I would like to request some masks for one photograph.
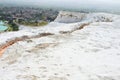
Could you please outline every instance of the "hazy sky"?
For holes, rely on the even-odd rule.
[[[77,9],[82,8],[103,8],[116,9],[116,10],[120,8],[120,0],[0,0],[0,3],[5,3],[3,4],[7,3],[5,4],[9,3],[16,4],[27,4],[39,6],[43,6],[58,7],[73,8],[79,8]]]

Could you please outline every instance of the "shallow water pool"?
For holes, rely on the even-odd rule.
[[[0,25],[0,31],[4,31],[9,27],[6,26]]]

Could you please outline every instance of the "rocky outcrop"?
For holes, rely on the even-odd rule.
[[[81,21],[85,18],[87,14],[85,13],[71,12],[64,11],[60,11],[59,14],[55,20],[55,22],[68,23],[80,22]]]
[[[119,16],[117,15],[116,15],[105,13],[86,13],[74,12],[64,11],[60,11],[59,14],[55,20],[55,22],[66,23],[72,23],[85,21],[94,22],[112,22],[116,19],[114,18]]]

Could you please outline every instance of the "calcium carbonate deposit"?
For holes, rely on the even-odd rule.
[[[1,49],[2,51],[2,47],[11,41],[15,41],[14,43],[10,45],[5,47],[6,49],[5,51],[0,58],[0,80],[120,80],[120,17],[119,15],[104,13],[83,13],[69,12],[61,11],[57,18],[56,17],[55,21],[50,23],[46,26],[37,28],[38,27],[32,28],[31,28],[24,26],[20,26],[20,31],[15,32],[11,32],[1,33],[0,36],[0,43]]]

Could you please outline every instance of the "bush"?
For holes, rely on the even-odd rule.
[[[8,26],[8,30],[6,31],[18,31],[19,30],[19,26],[13,22],[9,22],[7,26]]]

